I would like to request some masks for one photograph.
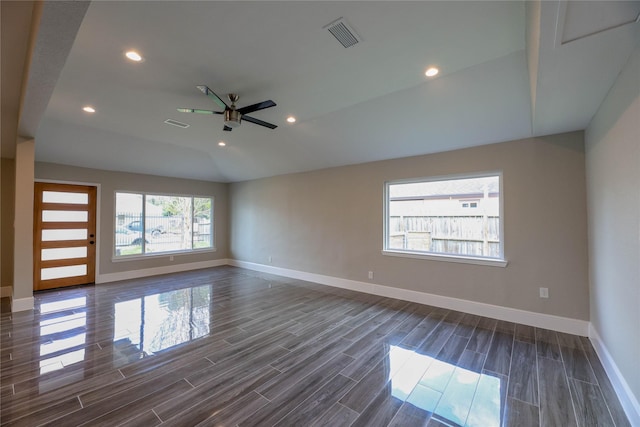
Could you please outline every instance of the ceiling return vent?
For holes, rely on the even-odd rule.
[[[327,29],[345,48],[352,46],[360,42],[360,38],[353,29],[347,23],[342,17],[323,27],[323,29]]]
[[[164,121],[164,123],[182,128],[187,128],[191,125],[184,123],[172,119],[168,119]]]

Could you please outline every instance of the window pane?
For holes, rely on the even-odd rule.
[[[80,204],[88,204],[88,194],[84,193],[66,192],[47,191],[43,191],[43,196],[42,201],[45,203],[57,203]]]
[[[116,213],[114,234],[115,250],[116,256],[143,254],[143,245],[149,241],[143,237],[143,195],[130,193],[116,193]]]
[[[146,253],[157,253],[190,250],[192,249],[192,197],[152,195],[146,195],[147,202],[146,209],[145,224],[147,237],[151,241],[146,247]]]
[[[88,218],[88,211],[71,211],[49,210],[42,210],[42,222],[87,222]]]
[[[78,240],[82,240],[87,238],[87,229],[43,229],[42,232],[42,241],[57,241]]]
[[[204,248],[210,248],[213,246],[212,241],[213,235],[212,218],[213,214],[212,209],[212,198],[194,198],[193,237],[193,249]]]
[[[55,260],[87,257],[87,247],[70,247],[68,248],[59,248],[41,249],[41,261],[51,260]]]
[[[500,189],[499,176],[484,177],[388,184],[387,249],[411,252],[427,252],[457,255],[499,258],[503,257],[500,236]]]

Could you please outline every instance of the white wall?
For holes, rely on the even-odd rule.
[[[591,289],[590,318],[593,326],[635,398],[636,406],[640,397],[640,261],[640,47],[636,49],[586,131],[586,166],[588,201],[590,285]],[[636,410],[640,418],[640,405]]]
[[[586,199],[583,132],[565,134],[496,144],[436,154],[368,163],[231,184],[231,257],[237,260],[362,282],[375,283],[389,287],[575,319],[589,320]],[[396,257],[382,255],[383,227],[383,193],[385,181],[410,178],[491,171],[503,170],[505,254],[510,264],[505,268]],[[539,299],[539,287],[549,287],[550,299]],[[375,280],[368,280],[368,271],[374,271]]]

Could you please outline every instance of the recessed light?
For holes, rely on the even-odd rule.
[[[91,106],[85,106],[84,108],[83,106],[83,111],[87,112],[88,113],[94,113],[97,111]]]
[[[439,73],[439,69],[434,67],[431,67],[426,70],[425,74],[427,77],[431,77],[435,76]]]
[[[219,141],[218,144],[221,148],[222,147],[226,146],[226,143],[223,141]]]
[[[296,122],[296,118],[294,116],[291,116],[287,117],[286,121],[289,123],[294,123]]]
[[[128,50],[125,54],[126,57],[131,60],[137,62],[141,62],[143,58],[142,57],[139,53],[133,50],[129,51]]]

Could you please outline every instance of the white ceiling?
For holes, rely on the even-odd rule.
[[[68,37],[39,37],[29,75],[50,64],[47,55],[65,59],[56,70],[45,70],[55,81],[42,89],[30,79],[25,101],[31,110],[43,109],[36,126],[21,123],[20,134],[36,133],[36,160],[87,167],[229,182],[383,159],[416,155],[585,128],[640,38],[639,2],[395,2],[113,2],[92,2],[86,10],[65,8],[65,2],[43,12],[41,27],[69,33],[65,20],[82,22],[71,46]],[[278,105],[251,115],[280,126],[273,131],[247,122],[232,132],[222,132],[222,117],[179,113],[177,107],[217,109],[215,104],[194,87],[203,83],[221,95],[231,92],[240,94],[239,107],[272,98]],[[322,27],[343,16],[363,40],[346,50]],[[135,47],[146,59],[141,63],[126,61],[122,52]],[[442,71],[435,79],[425,78],[424,69],[436,64]],[[162,123],[168,117],[191,125],[184,130]],[[86,103],[96,107],[94,116],[81,112]],[[284,119],[292,113],[299,121],[291,126]],[[228,143],[223,149],[216,144],[221,139]]]

